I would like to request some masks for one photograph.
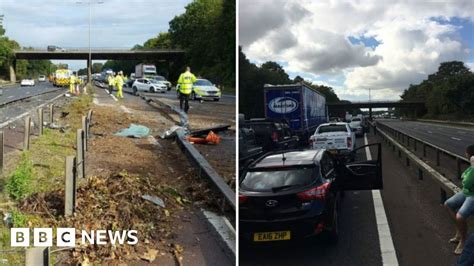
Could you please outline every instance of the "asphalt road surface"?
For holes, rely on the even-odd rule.
[[[464,157],[465,153],[465,149],[467,145],[474,144],[474,129],[445,125],[423,122],[412,121],[390,120],[377,120],[378,123],[383,123],[404,133],[408,134],[432,144],[449,151]]]
[[[22,87],[18,84],[11,87],[3,88],[3,93],[0,97],[0,105],[2,105],[14,101],[28,97],[33,96],[47,92],[58,90],[58,88],[53,86],[50,82],[36,82],[35,86]]]
[[[448,243],[454,228],[445,209],[439,203],[439,187],[426,178],[422,181],[418,180],[416,175],[399,161],[393,152],[385,146],[382,146],[382,157],[384,188],[381,192],[383,204],[389,227],[391,241],[394,247],[399,265],[453,265],[456,259],[453,253],[455,246]],[[240,265],[382,265],[387,254],[382,247],[377,224],[380,223],[380,217],[375,216],[374,200],[371,191],[351,191],[343,198],[339,215],[339,228],[340,236],[339,241],[335,246],[325,242],[324,238],[318,238],[296,244],[284,244],[254,248],[250,248],[244,244],[240,244]],[[381,142],[376,137],[368,135],[368,143]],[[358,154],[357,160],[363,160],[367,157],[363,149],[362,154]],[[372,158],[376,157],[376,149],[371,149]],[[363,139],[358,137],[359,146],[363,145]],[[384,237],[388,233],[381,231]]]

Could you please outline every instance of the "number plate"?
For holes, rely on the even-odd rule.
[[[336,150],[329,150],[330,153],[334,155],[338,153],[338,151]]]
[[[273,241],[290,240],[291,238],[291,232],[289,231],[278,231],[276,232],[264,232],[254,233],[254,241],[257,242],[269,241]]]

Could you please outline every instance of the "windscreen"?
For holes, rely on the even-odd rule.
[[[328,126],[323,126],[319,127],[317,134],[318,133],[337,132],[347,132],[347,129],[345,125],[326,125]]]
[[[210,81],[206,80],[197,80],[194,84],[194,85],[201,86],[212,86],[212,83]]]
[[[247,173],[241,184],[241,189],[252,191],[271,191],[275,189],[287,186],[293,188],[305,186],[315,182],[319,177],[318,167],[315,166],[311,167],[306,167],[283,169],[276,169],[257,171],[252,171]]]
[[[164,77],[160,76],[155,76],[154,79],[160,81],[165,81],[166,79]]]

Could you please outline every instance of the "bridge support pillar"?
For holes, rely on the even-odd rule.
[[[369,120],[372,121],[372,108],[369,108]]]
[[[12,82],[16,82],[16,60],[13,60],[12,64],[9,66],[10,76],[10,81]]]
[[[87,61],[88,77],[88,83],[91,84],[92,78],[92,60],[89,58]]]

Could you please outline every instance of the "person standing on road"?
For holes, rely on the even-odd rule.
[[[185,72],[181,74],[177,82],[177,83],[180,87],[179,86],[180,102],[180,109],[187,113],[189,109],[189,95],[191,94],[193,85],[196,81],[196,79],[195,75],[191,73],[190,67],[188,65]],[[184,104],[184,110],[183,107],[183,102]]]
[[[76,80],[75,73],[72,73],[69,79],[69,91],[71,95],[75,93],[75,86]]]
[[[113,75],[108,75],[108,92],[110,95],[113,91],[114,85],[114,79]]]
[[[474,214],[474,145],[471,145],[466,148],[466,157],[470,160],[471,166],[464,171],[462,175],[462,181],[463,189],[447,200],[444,205],[447,207],[449,213],[454,219],[456,223],[456,233],[454,237],[448,241],[451,243],[458,243],[454,253],[458,255],[462,253],[466,239],[467,233],[467,218],[473,214]]]
[[[123,80],[122,73],[121,71],[116,75],[115,79],[115,83],[117,88],[117,98],[123,98],[122,89],[123,89],[123,85],[124,81]]]

